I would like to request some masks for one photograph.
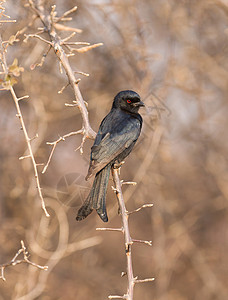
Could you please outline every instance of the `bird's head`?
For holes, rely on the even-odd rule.
[[[114,99],[112,108],[119,108],[126,111],[133,113],[137,113],[140,107],[145,106],[143,102],[141,101],[140,97],[136,92],[129,90],[124,90],[126,91],[122,91],[117,94]]]

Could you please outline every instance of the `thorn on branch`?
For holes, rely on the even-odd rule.
[[[150,246],[152,246],[152,241],[140,240],[132,239],[132,242],[135,243],[135,242],[138,243],[142,243],[146,244]]]
[[[81,80],[79,77],[74,83],[77,85],[78,85]]]
[[[143,205],[137,209],[134,210],[126,213],[129,215],[135,213],[139,211],[144,208],[153,207],[153,204],[145,204]]]
[[[27,158],[31,158],[31,155],[25,155],[27,156],[23,156],[19,157],[19,160],[22,160]]]
[[[128,299],[128,296],[126,295],[121,296],[117,295],[112,295],[108,296],[108,299]]]
[[[111,186],[112,190],[117,194],[118,192],[117,188],[116,188],[113,186]]]
[[[38,134],[37,132],[36,135],[28,140],[32,141],[37,138],[39,137]]]
[[[61,44],[63,44],[69,40],[73,37],[75,36],[76,32],[71,33],[68,37],[67,37],[61,40]]]
[[[52,5],[50,15],[52,22],[53,25],[54,21],[55,16],[56,18],[57,12],[54,10],[56,9],[56,5]]]
[[[71,57],[76,55],[74,53],[70,53],[65,55],[67,56],[65,57]]]
[[[67,26],[60,24],[58,24],[54,23],[54,26],[57,30],[64,31],[79,33],[82,33],[82,30],[80,29]]]
[[[68,45],[87,45],[87,46],[91,44],[87,42],[69,42],[65,43],[67,42],[62,43],[61,41],[61,44]]]
[[[82,47],[77,49],[76,48],[72,48],[72,51],[75,51],[79,53],[84,53],[90,50],[98,47],[103,45],[103,43],[96,43],[98,44],[94,44],[89,46]]]
[[[74,19],[71,17],[65,17],[64,19],[63,17],[61,21],[63,22],[68,21],[72,21]]]
[[[17,98],[17,102],[18,101],[29,98],[29,95],[24,95],[26,96],[23,96],[19,98]]]
[[[63,20],[63,18],[64,18],[70,14],[76,11],[77,10],[77,6],[74,6],[73,8],[67,11],[60,17],[56,18],[55,23],[57,23]]]
[[[132,182],[128,181],[130,182],[126,182],[122,180],[121,181],[121,185],[137,185],[137,182]]]
[[[73,104],[71,103],[65,103],[65,106],[70,107],[78,107],[79,106],[78,101],[74,100],[73,99]],[[87,108],[88,106],[88,104],[85,100],[84,103]]]
[[[89,75],[90,74],[80,71],[74,71],[74,73],[80,74],[85,76],[88,77]]]
[[[123,228],[96,228],[97,231],[114,231],[123,232]]]
[[[69,81],[65,86],[63,86],[61,90],[58,91],[58,94],[62,94],[62,92],[70,85]]]
[[[138,280],[138,279],[133,282],[137,283],[140,283],[151,282],[155,280],[155,278],[148,278],[146,279]]]
[[[18,21],[15,20],[0,20],[0,23],[14,23]]]
[[[82,141],[79,147],[76,148],[75,151],[79,150],[81,155],[83,154],[83,148],[86,138],[86,133],[84,132],[83,136]]]
[[[77,107],[78,105],[79,104],[75,104],[65,103],[65,106],[70,107]]]

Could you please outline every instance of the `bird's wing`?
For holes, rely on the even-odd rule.
[[[94,144],[91,150],[91,160],[90,165],[86,179],[90,178],[91,176],[95,174],[114,159],[122,152],[129,147],[136,141],[140,133],[141,127],[141,123],[138,118],[128,118],[116,120],[115,124],[113,124],[107,129],[106,123],[109,121],[104,120],[101,125]]]

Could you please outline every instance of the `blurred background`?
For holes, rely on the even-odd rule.
[[[45,1],[46,12],[56,3],[59,16],[77,4],[78,9],[66,25],[82,29],[72,40],[94,43],[103,42],[103,46],[84,53],[78,53],[69,60],[73,70],[89,73],[89,77],[77,76],[83,80],[79,84],[84,100],[88,102],[89,118],[93,129],[97,130],[100,122],[110,109],[113,98],[122,89],[132,89],[138,92],[148,107],[140,112],[144,119],[142,134],[134,150],[121,169],[121,180],[138,182],[136,186],[124,185],[123,189],[127,210],[133,210],[146,203],[153,203],[154,207],[145,209],[130,216],[130,230],[133,238],[153,241],[152,247],[142,244],[133,244],[133,259],[134,275],[140,278],[155,277],[155,282],[139,284],[135,288],[135,299],[178,300],[226,300],[228,293],[228,228],[227,224],[228,174],[228,140],[227,136],[228,118],[227,92],[228,88],[228,0],[193,0],[189,1],[159,0],[116,0],[50,1]],[[88,167],[91,141],[86,141],[83,155],[74,150],[81,144],[81,136],[73,136],[58,144],[46,173],[41,175],[43,166],[39,167],[41,184],[50,218],[46,218],[40,206],[32,165],[30,159],[18,160],[19,156],[27,155],[27,148],[11,94],[7,91],[0,91],[0,159],[0,264],[10,261],[20,247],[20,240],[23,239],[31,255],[30,259],[38,264],[50,266],[46,273],[28,265],[19,265],[5,269],[6,282],[0,281],[0,299],[81,299],[106,299],[111,294],[124,295],[127,285],[126,277],[120,278],[121,272],[126,270],[123,235],[118,233],[96,231],[96,227],[105,226],[95,213],[79,224],[75,220],[76,212],[86,196],[92,183],[84,180]],[[64,106],[74,100],[74,94],[68,86],[61,95],[57,93],[67,82],[66,74],[60,74],[58,62],[52,49],[42,66],[31,70],[30,66],[40,62],[43,55],[47,50],[47,45],[36,39],[30,39],[25,43],[21,34],[18,42],[8,48],[7,61],[10,66],[16,57],[24,70],[15,87],[18,97],[29,95],[29,100],[22,100],[20,104],[30,137],[40,135],[32,144],[37,163],[46,163],[52,148],[45,143],[55,141],[62,135],[81,129],[82,121],[78,108]],[[2,39],[6,40],[31,22],[33,13],[23,5],[27,2],[7,0],[5,4],[7,14],[18,22],[1,25]],[[121,227],[121,222],[110,180],[107,202],[109,220],[108,227]],[[24,33],[35,33],[41,24],[37,19]],[[66,37],[67,33],[59,32],[61,37]]]

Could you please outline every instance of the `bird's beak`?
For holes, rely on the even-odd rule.
[[[137,102],[137,106],[140,107],[145,107],[145,105],[141,100],[138,104]]]

